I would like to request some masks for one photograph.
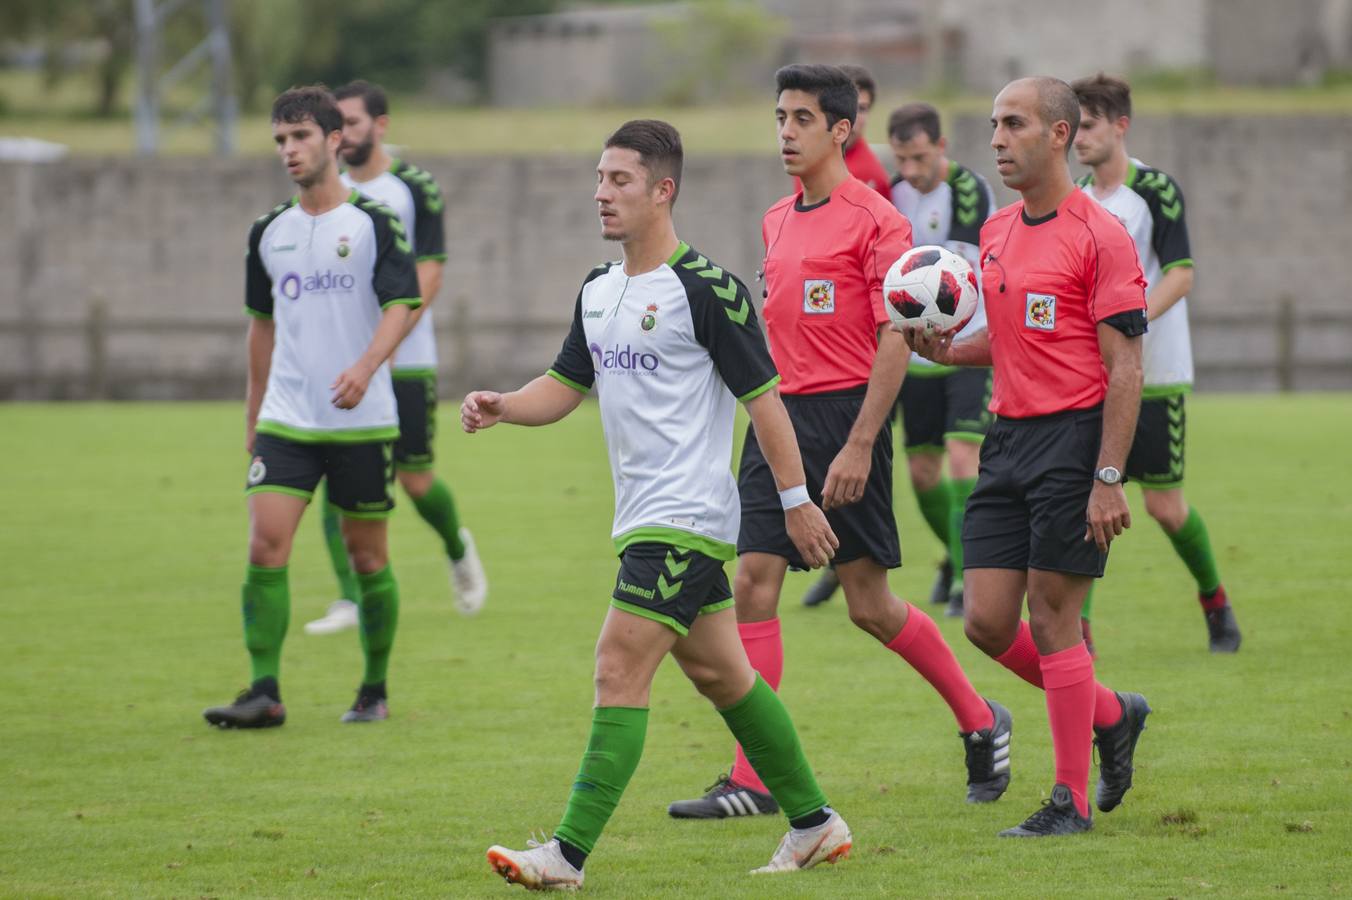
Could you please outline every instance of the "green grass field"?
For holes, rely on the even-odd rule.
[[[767,92],[764,99],[695,107],[569,108],[520,109],[441,106],[413,98],[394,98],[390,141],[419,155],[478,154],[526,156],[558,152],[593,152],[618,123],[634,117],[663,117],[678,127],[688,152],[770,154],[774,147],[773,105]],[[0,69],[0,136],[28,136],[64,144],[77,154],[127,154],[135,151],[135,130],[130,110],[130,81],[115,118],[92,118],[92,79],[73,76],[52,87],[44,83],[39,73]],[[1159,88],[1146,81],[1134,94],[1134,106],[1141,115],[1344,115],[1352,110],[1352,82],[1341,80],[1326,85],[1270,89],[1182,85]],[[933,101],[945,115],[990,113],[991,94],[919,95],[883,86],[886,109],[917,99]],[[237,136],[240,154],[265,155],[273,152],[267,107],[241,116]],[[206,127],[175,129],[165,127],[161,145],[166,155],[204,155],[212,152],[214,138]],[[181,91],[169,99],[169,104],[186,109],[201,100],[198,93]],[[882,118],[874,126],[874,140],[885,138]]]
[[[340,726],[361,670],[355,634],[312,639],[299,629],[335,596],[315,516],[306,517],[291,568],[293,617],[282,669],[289,723],[270,732],[215,733],[200,720],[200,708],[228,700],[248,679],[237,605],[246,543],[239,405],[80,405],[0,406],[0,446],[9,523],[0,534],[3,752],[0,827],[0,895],[18,897],[513,897],[487,866],[483,850],[556,825],[588,734],[592,648],[616,572],[608,540],[612,488],[594,404],[549,430],[499,429],[469,438],[453,428],[452,403],[443,407],[439,470],[452,480],[493,582],[488,607],[474,620],[455,615],[435,541],[406,502],[393,519],[393,552],[404,604],[391,675],[393,719],[380,726]],[[720,720],[667,663],[658,676],[645,758],[588,867],[587,893],[599,897],[1147,897],[1334,896],[1352,894],[1352,680],[1349,675],[1352,506],[1344,451],[1352,437],[1352,395],[1202,396],[1190,400],[1189,497],[1205,515],[1246,639],[1237,657],[1210,657],[1189,577],[1132,493],[1137,525],[1116,547],[1097,601],[1098,674],[1108,684],[1145,693],[1156,710],[1138,751],[1137,788],[1087,836],[1042,842],[997,841],[994,833],[1030,814],[1052,784],[1050,742],[1042,696],[973,650],[953,620],[938,619],[977,687],[1014,711],[1013,784],[1002,802],[981,808],[964,805],[962,753],[949,712],[911,670],[850,625],[840,600],[815,611],[797,605],[809,576],[792,576],[782,608],[787,660],[783,692],[824,788],[855,829],[855,855],[843,864],[765,882],[744,873],[767,860],[785,826],[779,817],[716,823],[670,821],[665,802],[697,793],[730,764],[730,743]],[[939,553],[903,483],[896,491],[907,563],[892,580],[903,597],[923,596]]]

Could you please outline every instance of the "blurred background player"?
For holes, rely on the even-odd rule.
[[[459,525],[455,502],[447,483],[434,472],[434,447],[437,394],[437,356],[431,306],[440,289],[446,256],[441,193],[429,173],[389,155],[383,141],[389,122],[387,97],[380,87],[357,80],[334,91],[343,119],[343,141],[339,155],[347,166],[342,182],[392,209],[398,216],[414,251],[423,306],[413,312],[413,326],[398,348],[391,366],[401,432],[393,447],[396,476],[418,512],[441,539],[449,560],[457,607],[463,614],[473,614],[483,606],[487,591],[486,579],[470,532]],[[329,634],[357,625],[356,584],[341,536],[338,511],[326,498],[322,506],[325,537],[342,597],[331,604],[325,616],[304,626],[308,634]]]
[[[1151,708],[1140,694],[1116,694],[1095,681],[1094,664],[1080,632],[1080,609],[1094,577],[1102,577],[1111,540],[1131,524],[1121,480],[1139,406],[1142,380],[1140,336],[1146,331],[1144,282],[1130,238],[1112,217],[1075,187],[1066,162],[1079,120],[1079,103],[1065,81],[1045,77],[1014,80],[996,96],[992,116],[997,171],[1022,200],[995,213],[981,230],[981,247],[988,326],[955,344],[950,336],[911,331],[914,348],[940,364],[993,367],[992,411],[997,416],[982,447],[980,473],[963,521],[967,634],[974,644],[1020,677],[1045,691],[1055,762],[1055,783],[1048,803],[1001,837],[1038,837],[1072,834],[1092,828],[1087,792],[1092,743],[1098,746],[1101,768],[1095,803],[1103,813],[1115,809],[1131,785],[1135,747]],[[1030,621],[1020,619],[1026,593]]]
[[[1147,512],[1158,522],[1196,582],[1212,652],[1231,653],[1238,651],[1242,637],[1219,575],[1206,526],[1200,514],[1184,498],[1185,396],[1192,388],[1193,368],[1186,298],[1193,284],[1194,265],[1189,242],[1183,193],[1172,177],[1129,156],[1124,143],[1132,117],[1130,88],[1127,82],[1101,73],[1072,83],[1081,107],[1081,123],[1074,145],[1078,162],[1093,169],[1078,184],[1124,224],[1133,239],[1147,283],[1147,316],[1150,326],[1143,340],[1144,385],[1140,413],[1125,473],[1141,486]],[[1093,590],[1084,607],[1084,632],[1088,641]]]
[[[891,415],[910,352],[903,336],[889,327],[881,287],[887,268],[911,246],[911,228],[893,206],[849,173],[841,153],[855,114],[856,90],[848,74],[834,65],[791,65],[776,72],[778,139],[785,171],[801,179],[802,191],[776,202],[763,217],[766,331],[805,468],[809,493],[820,502],[841,544],[833,561],[853,623],[901,657],[934,687],[951,709],[966,749],[968,802],[996,801],[1008,785],[1009,712],[978,695],[930,616],[891,594],[887,571],[902,564],[893,504]],[[747,431],[738,476],[742,513],[734,593],[741,636],[752,664],[773,688],[779,687],[784,661],[778,606],[787,568],[808,568],[786,532],[775,485],[754,426]],[[740,746],[731,775],[720,778],[702,797],[670,804],[669,813],[677,818],[718,818],[774,812],[774,802]]]
[[[350,190],[339,177],[337,154],[342,141],[342,116],[333,97],[320,86],[284,92],[273,104],[272,128],[277,150],[300,194],[256,221],[250,231],[246,264],[246,311],[250,314],[245,446],[253,458],[246,477],[249,514],[249,563],[241,597],[245,642],[251,658],[253,684],[230,705],[206,709],[204,716],[213,726],[251,728],[281,725],[286,720],[278,681],[280,657],[290,612],[287,566],[296,528],[321,478],[328,482],[330,501],[342,511],[342,536],[357,576],[362,648],[367,662],[355,703],[342,719],[347,723],[387,719],[386,673],[398,618],[398,590],[388,559],[387,518],[394,505],[390,490],[393,443],[400,430],[387,360],[407,331],[410,313],[422,303],[413,257],[400,222],[389,209]]]
[[[966,501],[976,481],[980,444],[989,424],[990,370],[938,366],[916,354],[912,354],[899,397],[905,450],[911,482],[924,520],[947,549],[930,596],[931,603],[947,604],[947,615],[962,616],[962,567],[961,522]],[[911,224],[914,245],[941,245],[963,256],[979,272],[979,230],[995,207],[992,189],[984,177],[948,159],[938,111],[928,104],[916,103],[897,108],[888,119],[888,136],[899,174],[891,186],[891,200]],[[812,607],[830,598],[839,582],[829,570],[807,591],[803,603]],[[959,338],[985,327],[984,304],[979,301],[976,314],[959,334]],[[948,456],[949,478],[943,477],[944,454]]]
[[[836,542],[821,510],[810,501],[790,421],[776,389],[779,380],[746,289],[736,278],[676,238],[671,209],[679,193],[683,156],[679,133],[665,121],[637,120],[626,123],[605,141],[595,194],[604,239],[621,242],[623,261],[593,268],[578,295],[571,330],[551,370],[513,393],[471,392],[462,405],[462,426],[470,434],[498,423],[548,425],[571,413],[593,386],[597,391],[614,481],[615,511],[612,537],[622,559],[615,589],[596,648],[596,700],[590,738],[562,820],[550,841],[519,852],[497,845],[488,850],[489,863],[509,881],[534,889],[575,889],[583,884],[583,867],[643,754],[652,678],[665,656],[672,655],[698,690],[714,704],[735,736],[747,743],[790,822],[790,831],[763,872],[793,871],[847,856],[852,837],[842,818],[828,807],[780,699],[751,668],[738,639],[724,563],[734,555],[739,520],[737,486],[730,469],[736,401],[742,402],[763,438],[779,492],[776,508],[797,549],[814,567],[828,563]]]

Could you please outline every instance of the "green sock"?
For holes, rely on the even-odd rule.
[[[947,544],[953,572],[952,586],[959,589],[962,585],[963,579],[962,524],[967,500],[975,486],[976,478],[957,478],[950,482],[950,500],[948,538]]]
[[[398,587],[389,564],[376,573],[356,575],[360,585],[359,619],[361,644],[365,658],[364,686],[384,683],[397,624],[399,605]]]
[[[438,534],[443,540],[448,556],[455,561],[464,557],[465,548],[459,536],[459,521],[453,497],[444,480],[438,477],[434,481],[430,489],[422,497],[413,499],[414,506],[419,514]]]
[[[250,654],[253,682],[265,677],[278,678],[281,650],[288,626],[290,609],[287,567],[269,568],[250,564],[247,568],[246,579],[242,587],[242,613],[245,644]]]
[[[554,835],[589,855],[618,803],[640,760],[644,745],[649,712],[647,708],[615,707],[596,707],[594,711],[590,737],[562,819]]]
[[[942,479],[935,487],[927,491],[917,491],[916,496],[923,517],[937,538],[945,545],[949,544],[951,496],[951,486],[948,479]]]
[[[827,806],[827,800],[820,788],[803,751],[797,734],[787,710],[778,696],[757,673],[755,684],[747,695],[729,707],[719,711],[753,767],[789,819],[796,819]]]
[[[1205,594],[1214,592],[1221,583],[1205,523],[1195,509],[1190,507],[1188,517],[1184,524],[1176,533],[1168,535],[1178,555],[1184,562],[1197,583],[1199,592]]]
[[[1090,582],[1090,587],[1082,606],[1081,618],[1088,621],[1092,621],[1092,614],[1094,593],[1097,580]]]
[[[351,568],[350,561],[341,531],[340,511],[328,501],[328,483],[326,478],[325,483],[325,493],[321,516],[323,531],[333,570],[338,582],[341,597],[356,602],[360,599],[360,589],[356,578]]]

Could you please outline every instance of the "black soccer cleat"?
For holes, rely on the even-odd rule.
[[[263,728],[281,726],[286,720],[285,706],[263,688],[252,686],[239,694],[232,704],[204,709],[203,716],[209,724],[225,729],[232,728]]]
[[[1044,802],[1042,807],[1021,824],[1000,832],[1000,837],[1037,837],[1060,836],[1087,832],[1092,829],[1092,819],[1080,815],[1074,805],[1072,793],[1066,785],[1057,783],[1054,787],[1050,799]]]
[[[370,690],[365,686],[359,689],[356,699],[350,709],[339,720],[344,723],[372,722],[383,721],[390,717],[382,682],[382,688],[377,691]]]
[[[686,819],[714,819],[739,817],[779,813],[779,804],[768,794],[736,784],[728,775],[722,775],[702,798],[674,802],[669,805],[668,812],[671,817]]]
[[[1234,653],[1238,651],[1241,641],[1241,634],[1232,607],[1228,604],[1219,608],[1204,612],[1209,636],[1210,653]]]
[[[953,578],[953,570],[950,558],[945,557],[939,566],[936,575],[936,579],[932,587],[929,599],[931,605],[943,605],[949,602],[951,585]]]
[[[962,618],[964,615],[964,604],[965,600],[963,587],[959,586],[952,589],[948,596],[947,605],[945,612],[945,617],[956,618]]]
[[[1097,784],[1095,801],[1099,810],[1106,813],[1116,808],[1132,785],[1134,753],[1147,716],[1153,711],[1140,693],[1115,692],[1124,710],[1119,722],[1106,728],[1094,728],[1094,743],[1098,750],[1100,762],[1100,776]]]
[[[834,570],[828,567],[808,590],[803,597],[802,602],[803,606],[811,608],[822,604],[830,600],[838,588],[840,582]]]
[[[994,722],[991,728],[959,734],[964,743],[968,776],[967,803],[987,803],[997,801],[1006,790],[1010,781],[1010,741],[1012,730],[1012,717],[1009,711],[999,704],[989,699],[985,700],[994,715]]]

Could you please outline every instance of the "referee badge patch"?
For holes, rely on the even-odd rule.
[[[829,314],[834,313],[835,305],[835,286],[833,280],[813,279],[804,280],[804,292],[803,311],[808,314]]]
[[[1027,292],[1026,297],[1026,305],[1025,326],[1029,328],[1046,331],[1053,331],[1055,326],[1055,313],[1056,299],[1055,295]]]

